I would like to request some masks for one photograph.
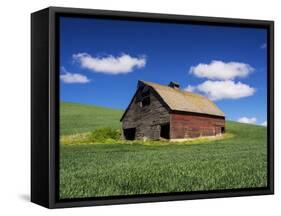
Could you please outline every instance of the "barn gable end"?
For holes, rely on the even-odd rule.
[[[161,125],[169,124],[170,119],[169,115],[169,111],[165,105],[162,104],[154,90],[149,87],[145,90],[149,90],[149,105],[142,104],[142,98],[141,96],[143,92],[144,88],[139,86],[132,100],[121,119],[123,127],[123,134],[126,139],[126,133],[134,133],[136,134],[128,139],[132,139],[133,136],[135,139],[159,139],[161,130]]]

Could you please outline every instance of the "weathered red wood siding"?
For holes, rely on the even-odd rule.
[[[221,133],[222,126],[223,127],[225,127],[225,121],[224,117],[208,116],[207,115],[193,114],[171,113],[170,116],[170,133],[171,139],[193,138],[203,136],[213,136]]]

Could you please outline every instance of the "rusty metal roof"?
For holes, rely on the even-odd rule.
[[[201,95],[185,91],[179,89],[175,89],[168,86],[162,85],[155,83],[154,83],[141,80],[138,82],[141,82],[146,85],[149,86],[155,90],[163,100],[169,107],[171,110],[178,111],[191,112],[196,113],[213,115],[220,116],[225,116],[225,114],[217,107],[215,103],[214,103],[206,97]]]

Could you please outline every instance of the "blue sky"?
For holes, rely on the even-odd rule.
[[[267,88],[267,51],[266,46],[267,36],[265,29],[195,25],[169,24],[145,22],[107,20],[62,17],[60,21],[60,101],[84,103],[121,109],[125,109],[134,93],[139,79],[165,84],[174,81],[179,82],[182,89],[205,95],[215,102],[223,111],[228,119],[249,123],[261,124],[266,122],[267,104],[266,92]]]

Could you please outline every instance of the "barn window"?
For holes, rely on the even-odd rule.
[[[127,140],[135,140],[136,128],[130,128],[126,129],[123,129],[124,138]]]
[[[150,90],[148,89],[144,89],[142,93],[142,96],[143,98],[150,95]]]
[[[150,97],[148,96],[142,99],[142,107],[150,105]]]
[[[160,137],[164,138],[165,139],[170,139],[170,124],[163,124],[165,125],[161,125],[160,133]]]
[[[143,93],[142,91],[141,100],[141,107],[144,107],[150,105],[150,90],[148,89],[144,89]]]

